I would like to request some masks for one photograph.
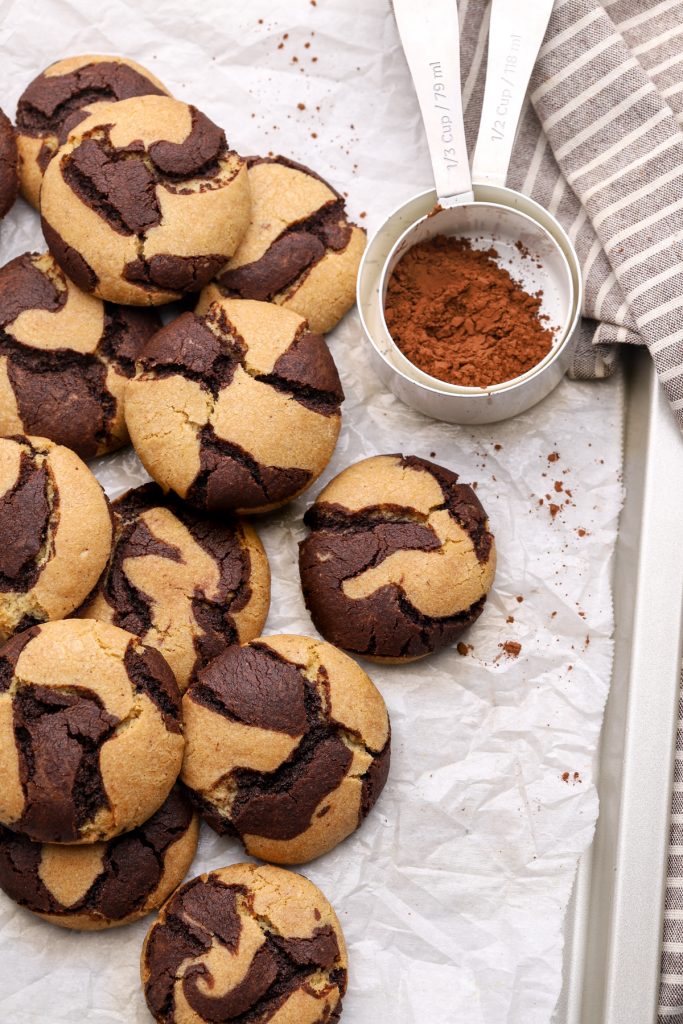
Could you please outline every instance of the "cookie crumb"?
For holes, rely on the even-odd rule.
[[[510,657],[517,658],[522,649],[521,643],[514,641],[506,641],[497,645]]]
[[[517,595],[516,600],[518,603],[522,603],[524,601],[524,597],[520,595]]]
[[[467,656],[473,648],[472,645],[467,644],[463,642],[458,642],[456,649],[458,653],[462,656]]]
[[[558,461],[560,457],[559,452],[555,451],[548,454],[547,459],[548,462],[553,463]]]
[[[506,623],[511,624],[515,622],[514,616],[510,615],[506,617]]]

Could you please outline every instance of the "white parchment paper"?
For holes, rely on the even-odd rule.
[[[299,587],[296,559],[304,509],[323,483],[349,463],[369,454],[400,451],[437,459],[477,485],[497,538],[500,562],[494,591],[479,622],[463,640],[473,648],[463,655],[453,649],[409,667],[368,668],[390,707],[394,740],[391,776],[381,800],[361,831],[304,872],[322,887],[337,909],[350,945],[350,986],[343,1017],[346,1024],[453,1024],[546,1024],[561,986],[562,924],[577,859],[591,841],[598,805],[590,773],[610,677],[612,614],[610,571],[620,501],[622,386],[619,378],[593,384],[565,382],[539,407],[509,423],[469,430],[426,420],[387,394],[371,370],[355,312],[329,338],[347,393],[342,434],[332,463],[313,492],[260,524],[273,572],[273,599],[266,632],[312,632]],[[226,129],[230,143],[243,153],[280,152],[310,165],[348,195],[351,212],[371,230],[395,204],[430,184],[418,112],[386,0],[232,0],[202,5],[179,0],[111,0],[104,6],[88,0],[1,0],[0,103],[12,117],[19,93],[41,68],[66,54],[125,53],[151,68],[181,98],[192,101]],[[98,935],[64,933],[33,918],[0,895],[0,1019],[7,1024],[89,1021],[140,1024],[149,1020],[138,982],[139,949],[149,921]],[[1,261],[43,244],[36,215],[20,202],[0,230]],[[99,462],[94,469],[113,497],[144,479],[143,471],[130,451]],[[242,859],[239,845],[204,829],[192,874]],[[500,647],[510,640],[522,645],[516,658]]]

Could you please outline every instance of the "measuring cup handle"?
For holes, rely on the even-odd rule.
[[[475,182],[499,185],[505,185],[515,137],[527,88],[552,12],[554,0],[492,0],[485,91],[478,139],[473,160],[472,177]]]
[[[470,171],[463,122],[460,70],[460,39],[457,0],[393,0],[393,8],[403,48],[415,87],[425,129],[438,199],[441,205],[446,207],[473,200]]]

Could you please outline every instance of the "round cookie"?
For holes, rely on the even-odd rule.
[[[398,663],[417,659],[454,642],[481,613],[495,573],[495,547],[485,511],[471,487],[459,483],[456,473],[415,456],[388,455],[368,458],[344,470],[325,487],[303,518],[311,533],[300,545],[300,572],[305,601],[317,630],[331,643],[373,660]]]
[[[325,642],[303,636],[284,635],[264,637],[246,646],[230,648],[203,669],[182,700],[186,747],[181,778],[206,821],[218,832],[238,835],[248,854],[279,864],[305,863],[330,850],[357,829],[376,802],[387,779],[390,760],[390,726],[384,699],[366,674],[353,660]]]
[[[0,434],[28,433],[43,436],[71,448],[85,460],[114,450],[129,442],[123,412],[124,385],[134,373],[136,357],[161,323],[155,311],[109,304],[83,292],[67,278],[50,254],[24,253],[0,269]]]
[[[165,96],[150,95],[86,106],[66,123],[67,139],[47,166],[40,194],[42,225],[48,246],[64,271],[79,287],[105,300],[136,305],[157,305],[201,289],[234,252],[248,227],[250,212],[249,184],[245,162],[228,148],[224,132],[194,107]]]
[[[97,480],[84,463],[70,450],[43,438],[15,436],[0,438],[0,537],[4,538],[0,550],[0,641],[4,641],[13,633],[35,624],[68,616],[83,602],[96,584],[106,565],[111,550],[112,526],[107,500]]]
[[[101,55],[81,55],[58,61],[49,66],[30,83],[19,98],[16,116],[16,130],[19,155],[19,173],[22,196],[38,209],[40,188],[45,168],[58,148],[65,123],[74,113],[93,103],[103,101],[117,101],[147,94],[168,95],[168,91],[156,77],[136,62],[121,57]]]
[[[334,327],[355,302],[356,276],[366,241],[365,232],[348,221],[343,197],[310,169],[281,156],[248,158],[252,203],[251,224],[238,250],[201,297],[200,312],[212,301],[222,296],[271,301],[290,309],[307,319],[312,331],[326,333]]]
[[[10,121],[0,108],[0,218],[4,217],[12,207],[17,197],[19,183],[18,172],[18,162],[17,143],[14,130]]]
[[[143,642],[159,650],[173,670],[180,690],[184,691],[199,669],[231,644],[247,642],[260,635],[267,617],[270,597],[270,573],[265,551],[254,529],[247,522],[212,519],[193,510],[171,496],[165,496],[158,486],[150,483],[127,493],[113,504],[115,536],[108,567],[94,595],[79,612],[80,616],[110,622],[137,635]]]
[[[148,473],[166,490],[171,489],[194,506],[212,511],[264,512],[281,506],[305,490],[320,474],[331,457],[340,429],[343,394],[336,367],[322,336],[310,333],[304,320],[295,313],[267,303],[244,300],[223,300],[211,304],[202,316],[186,312],[156,334],[147,345],[139,362],[139,372],[126,388],[126,422],[135,448]]]
[[[25,836],[0,827],[0,888],[17,903],[47,921],[65,928],[81,930],[100,930],[129,923],[160,907],[182,881],[194,857],[198,839],[198,819],[180,788],[176,786],[159,810],[141,826],[107,842],[76,846],[35,843]]]
[[[338,920],[326,897],[309,881],[300,875],[268,865],[244,863],[213,871],[184,884],[166,903],[146,936],[141,959],[141,974],[147,1005],[158,1024],[197,1024],[232,1021],[277,1024],[332,1024],[340,1019],[347,982],[348,961],[344,937]]]
[[[15,636],[0,651],[0,773],[4,781],[0,791],[0,823],[40,843],[91,843],[105,840],[142,824],[164,803],[181,768],[184,743],[181,730],[180,695],[171,670],[160,654],[117,627],[89,620],[70,619],[38,625]]]

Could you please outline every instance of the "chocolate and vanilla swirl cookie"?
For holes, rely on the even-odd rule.
[[[131,440],[145,468],[165,491],[172,490],[195,507],[212,511],[264,512],[281,506],[305,490],[320,474],[331,457],[340,429],[343,394],[337,370],[322,336],[309,332],[306,321],[294,313],[270,304],[244,300],[223,300],[212,303],[202,315],[184,313],[155,335],[141,354],[136,377],[126,386],[125,413]]]
[[[136,357],[161,324],[155,311],[108,304],[80,290],[64,273],[50,254],[24,253],[0,269],[0,434],[28,433],[45,437],[74,450],[85,460],[114,450],[129,442],[123,412],[123,394],[126,381],[134,374]]]
[[[19,905],[48,921],[65,928],[81,930],[100,930],[129,923],[159,908],[182,881],[194,857],[198,839],[198,818],[178,786],[173,789],[161,808],[141,826],[105,842],[82,845],[43,844],[34,842],[22,834],[0,827],[0,888]]]
[[[95,621],[70,619],[38,625],[14,636],[0,652],[0,823],[40,843],[91,843],[108,839],[144,823],[164,803],[180,771],[184,744],[181,730],[180,695],[171,670],[159,653],[119,628]]]
[[[63,270],[79,287],[109,301],[135,305],[157,305],[201,289],[234,252],[248,227],[250,212],[249,184],[245,162],[227,146],[225,133],[196,108],[166,96],[146,95],[116,102],[98,102],[71,114],[64,129],[66,140],[46,168],[39,200],[43,230],[48,246]]]
[[[347,982],[347,953],[342,930],[332,907],[318,888],[302,876],[269,865],[237,864],[202,875],[184,885],[167,901],[147,935],[141,956],[141,975],[147,1004],[157,1024],[198,1024],[234,1021],[245,1024],[333,1024],[340,1019]]]
[[[78,456],[68,449],[39,437],[13,436],[0,439],[0,621],[0,643],[16,632],[35,624],[70,615],[85,599],[96,584],[107,562],[111,548],[112,526],[107,500],[98,481]]]
[[[242,647],[230,648],[202,670],[183,698],[186,748],[181,778],[206,821],[218,832],[239,836],[248,854],[277,863],[304,863],[330,850],[359,827],[379,797],[388,776],[390,757],[390,725],[383,698],[370,679],[352,659],[324,642],[300,635],[267,636]]]
[[[390,455],[368,458],[346,469],[327,485],[303,518],[311,533],[300,545],[300,572],[305,601],[317,630],[331,643],[377,661],[398,662],[415,660],[452,643],[480,616],[495,573],[495,546],[485,511],[471,487],[458,482],[458,474],[421,458]]]
[[[193,510],[171,495],[165,496],[156,484],[148,484],[131,491],[113,503],[114,541],[108,566],[93,597],[78,611],[81,617],[110,622],[139,636],[143,642],[159,650],[173,670],[179,687],[183,692],[201,667],[232,644],[249,642],[260,634],[267,618],[270,596],[270,574],[266,554],[255,530],[246,522],[223,517],[216,519]]]
[[[348,221],[343,197],[309,168],[280,156],[248,158],[252,203],[251,224],[239,248],[201,298],[208,303],[223,295],[274,302],[292,310],[308,320],[311,330],[325,334],[334,327],[354,303],[357,271],[365,246],[365,232]]]
[[[121,57],[98,55],[81,55],[67,58],[53,63],[31,82],[19,98],[16,116],[16,130],[19,155],[19,173],[22,196],[37,209],[44,170],[59,146],[64,124],[73,113],[94,102],[116,101],[149,94],[167,95],[168,91],[154,75],[135,62]]]
[[[0,108],[0,218],[4,217],[9,211],[13,205],[17,196],[19,184],[17,143],[14,130],[11,123],[4,113]]]

